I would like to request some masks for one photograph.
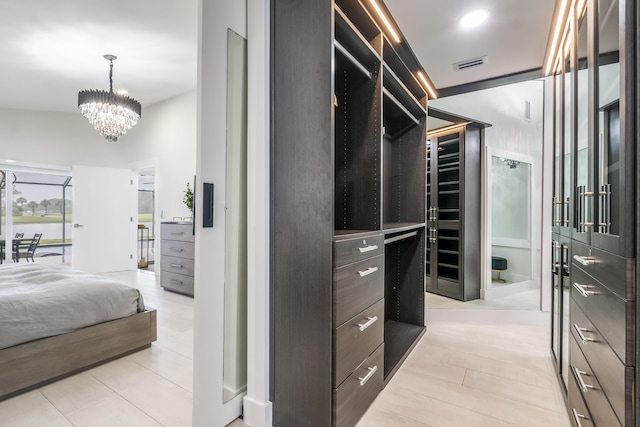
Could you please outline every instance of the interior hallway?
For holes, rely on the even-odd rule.
[[[378,397],[357,427],[422,426],[529,426],[562,427],[570,425],[550,360],[548,326],[430,322],[423,338],[393,379]],[[85,426],[89,427],[138,426],[191,427],[193,371],[193,299],[162,290],[155,274],[132,271],[106,274],[140,288],[147,305],[158,309],[158,340],[150,348],[0,403],[0,427]],[[246,427],[239,419],[232,427]]]

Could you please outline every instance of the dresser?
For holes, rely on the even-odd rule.
[[[338,427],[355,425],[383,386],[384,358],[384,284],[385,272],[384,239],[381,233],[365,233],[357,237],[339,238],[334,239],[333,313],[333,425]]]
[[[194,296],[194,245],[193,224],[189,222],[163,222],[161,225],[161,246],[160,269],[161,286],[165,289],[187,295]]]

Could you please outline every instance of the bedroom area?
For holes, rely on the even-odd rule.
[[[0,239],[2,243],[0,277],[0,424],[8,426],[116,426],[190,426],[193,411],[194,297],[163,289],[160,278],[161,228],[163,222],[192,221],[192,214],[185,201],[187,186],[195,187],[197,143],[197,1],[174,3],[171,10],[155,7],[151,2],[79,3],[65,0],[54,5],[39,0],[28,5],[9,1],[0,5],[0,89]],[[79,92],[87,90],[110,91],[125,91],[143,107],[139,122],[115,141],[106,139],[78,110]],[[117,55],[112,65],[102,56]]]

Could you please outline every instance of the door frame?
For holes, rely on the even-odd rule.
[[[519,291],[535,287],[541,290],[541,277],[542,265],[538,269],[534,268],[540,260],[538,252],[541,248],[542,240],[536,245],[536,239],[541,236],[541,226],[542,216],[541,207],[539,215],[535,215],[536,205],[534,200],[535,184],[537,180],[537,164],[533,157],[491,146],[485,145],[484,161],[482,163],[482,216],[481,255],[482,259],[481,268],[481,299],[485,299],[492,290],[492,274],[491,263],[492,241],[492,213],[491,157],[503,157],[530,164],[529,199],[530,228],[528,235],[530,249],[531,279],[513,285],[517,285],[504,291]]]

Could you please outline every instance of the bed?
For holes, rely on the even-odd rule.
[[[61,265],[23,264],[0,265],[0,400],[4,399],[147,347],[156,339],[156,310],[146,308],[140,292],[136,289],[107,278],[90,274]]]

